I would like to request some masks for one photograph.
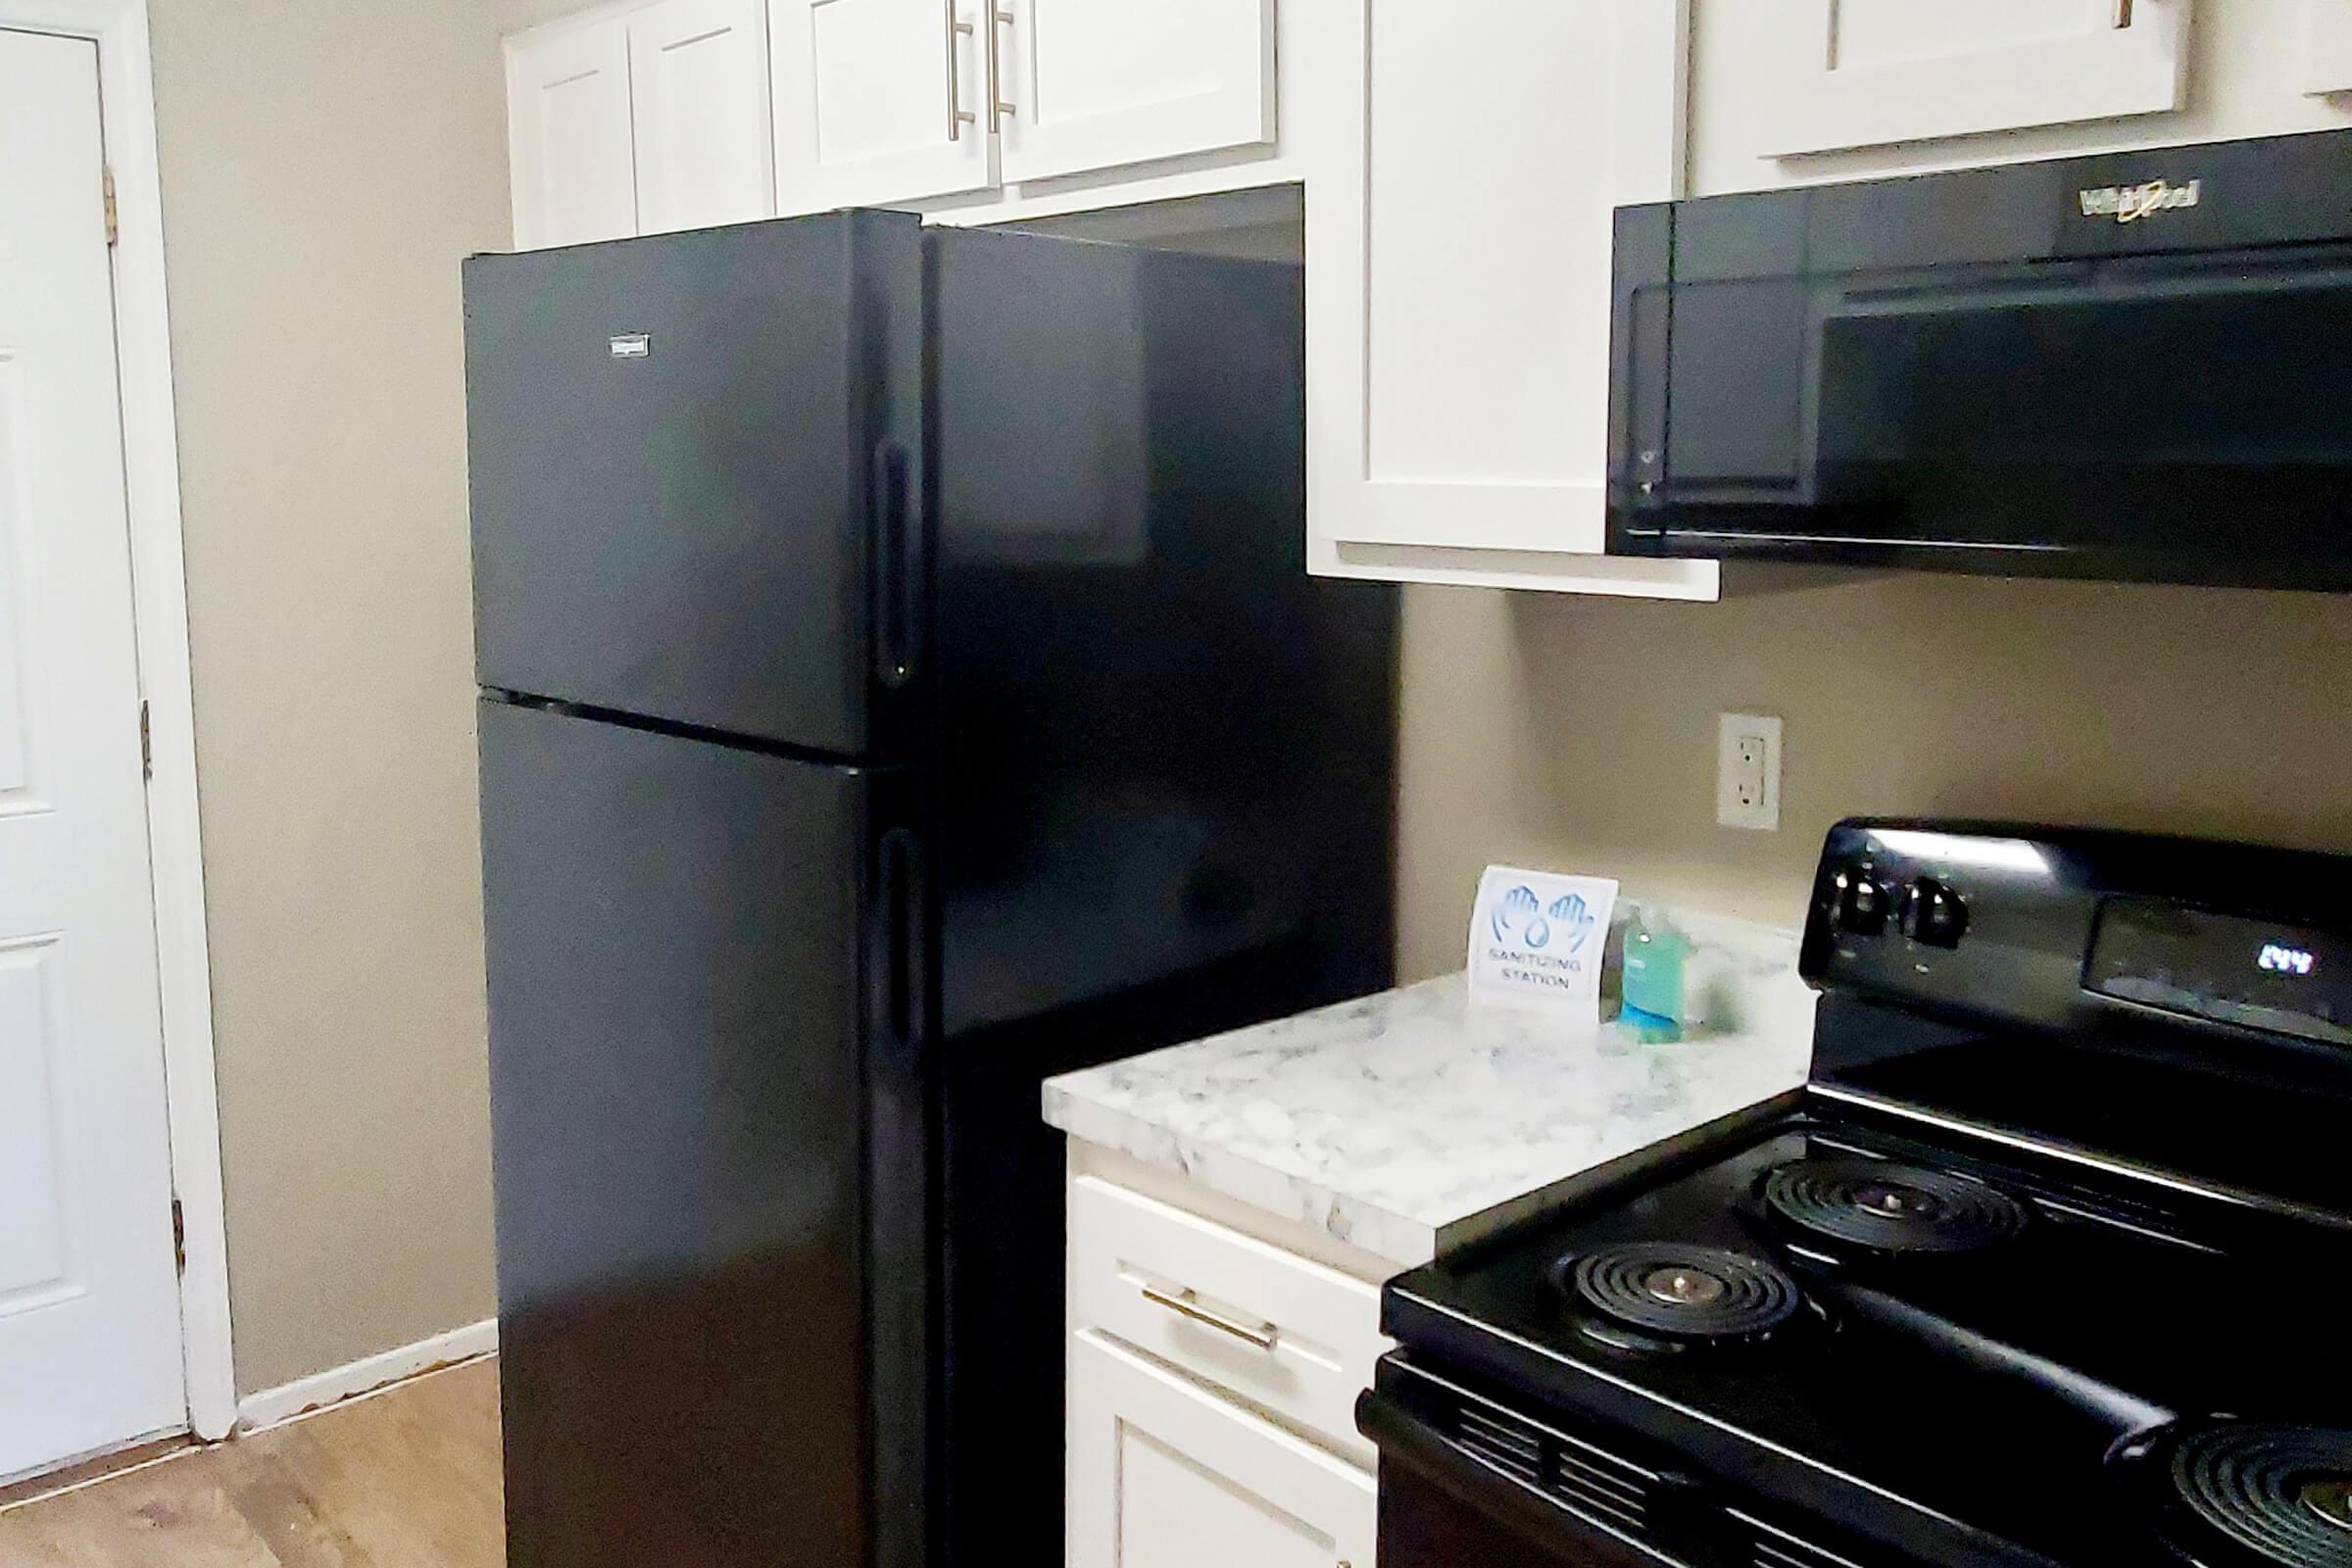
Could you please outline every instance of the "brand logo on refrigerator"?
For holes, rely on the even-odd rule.
[[[650,333],[634,332],[612,335],[609,340],[610,357],[616,360],[643,359],[650,356],[651,342]]]
[[[2201,194],[2201,180],[2193,179],[2178,186],[2160,178],[2133,185],[2085,188],[2078,192],[2082,215],[2086,218],[2111,217],[2118,224],[2128,224],[2161,212],[2197,207]]]

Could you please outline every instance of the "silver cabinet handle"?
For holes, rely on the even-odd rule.
[[[1195,1292],[1189,1289],[1171,1295],[1151,1286],[1143,1286],[1140,1291],[1145,1299],[1194,1321],[1243,1341],[1261,1350],[1272,1350],[1278,1338],[1275,1324],[1265,1323],[1252,1326],[1212,1311],[1200,1304]]]
[[[993,9],[988,61],[989,128],[992,134],[1000,133],[1003,119],[1015,114],[1015,106],[1003,101],[1000,56],[1000,30],[1014,24],[1014,13],[1002,9]]]
[[[956,0],[946,0],[949,134],[951,142],[959,142],[962,125],[975,123],[975,115],[960,108],[958,38],[974,35],[973,24],[957,20],[956,12]]]

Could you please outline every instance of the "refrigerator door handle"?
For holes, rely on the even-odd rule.
[[[876,581],[875,594],[877,676],[887,688],[903,688],[914,679],[917,658],[918,589],[921,573],[912,554],[916,543],[910,512],[910,489],[907,453],[900,443],[886,439],[874,447],[869,481],[875,515]]]
[[[926,1003],[921,948],[924,897],[921,843],[911,829],[896,826],[885,833],[880,846],[882,900],[886,922],[882,1020],[895,1047],[911,1052],[920,1046]]]

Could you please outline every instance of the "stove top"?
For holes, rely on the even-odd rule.
[[[1910,1553],[1893,1561],[2020,1564],[2178,1562],[2352,1568],[2352,1366],[2334,1343],[2352,1299],[2352,1246],[2336,1235],[2167,1209],[2078,1178],[1800,1112],[1702,1163],[1396,1281],[1389,1292],[1388,1330],[1416,1352],[1460,1374],[1524,1394],[1572,1433],[1629,1432],[1629,1452],[1665,1472],[1682,1463],[1761,1499],[1833,1520],[1843,1537]]]
[[[2210,878],[2179,930],[2150,911],[2149,876],[2126,874],[2149,842],[2008,833],[2001,853],[1948,854],[1932,867],[1940,900],[1987,942],[1973,952],[1843,919],[1855,880],[1928,879],[1856,823],[1832,836],[1805,963],[1827,994],[1806,1097],[1481,1248],[1401,1276],[1387,1289],[1384,1324],[1404,1348],[1383,1364],[1378,1395],[1475,1462],[1574,1516],[1597,1545],[1586,1561],[1774,1568],[2352,1568],[2352,1152],[2325,1132],[2352,1126],[2352,1052],[2326,1036],[2348,1011],[2332,963],[2327,992],[2243,986],[2225,1018],[2193,1004],[2235,942],[2257,935],[2308,975],[2342,951],[2274,912],[2220,926]],[[1971,1064],[2023,1062],[2027,1080],[1907,1100],[1888,1085],[1969,1082]],[[2082,1000],[2092,977],[2120,975],[2144,991],[2171,986],[2172,1012]],[[2102,949],[2117,898],[2132,900],[2132,952]],[[1990,863],[2026,879],[2029,851],[2048,874],[2028,886],[1968,878]],[[2283,1031],[2248,1027],[2254,1005],[2293,1010]],[[1905,904],[1880,888],[1864,913]]]

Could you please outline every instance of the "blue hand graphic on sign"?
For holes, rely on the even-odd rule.
[[[1508,941],[1512,930],[1522,916],[1535,913],[1540,908],[1540,902],[1532,890],[1524,885],[1510,889],[1492,912],[1491,921],[1494,937],[1498,941]]]
[[[1568,952],[1579,952],[1589,938],[1595,923],[1585,900],[1578,894],[1569,894],[1554,902],[1546,912],[1550,920],[1564,926],[1569,931]]]

